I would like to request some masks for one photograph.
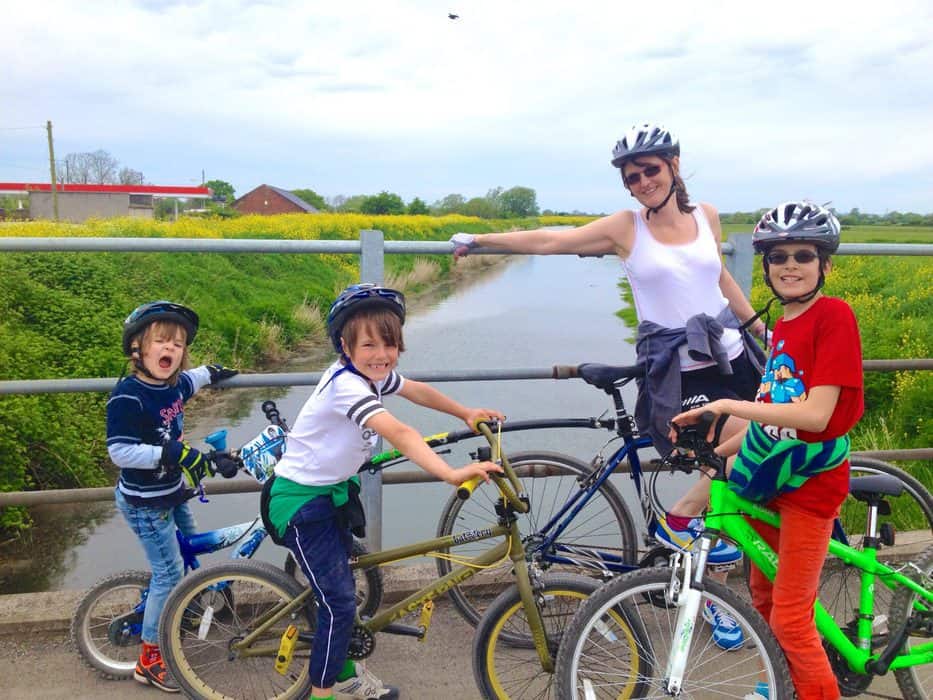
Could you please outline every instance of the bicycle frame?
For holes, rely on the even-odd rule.
[[[197,569],[201,566],[197,556],[218,551],[235,544],[251,531],[251,535],[242,542],[231,554],[231,558],[247,559],[252,557],[267,535],[266,531],[260,524],[257,528],[259,517],[254,520],[203,532],[199,532],[189,536],[184,535],[180,530],[176,530],[176,536],[184,563],[184,570],[186,574],[190,571]]]
[[[534,644],[544,671],[553,672],[554,662],[547,644],[543,621],[535,603],[532,576],[525,562],[525,550],[514,513],[527,513],[530,507],[520,493],[519,483],[504,454],[501,461],[505,476],[490,474],[499,490],[502,507],[499,524],[479,530],[436,538],[358,557],[350,566],[354,570],[384,565],[482,540],[505,537],[505,541],[474,558],[469,559],[446,576],[426,586],[371,618],[357,622],[371,634],[382,631],[411,634],[408,628],[393,628],[393,623],[421,606],[471,578],[478,570],[493,565],[507,556],[513,563],[516,581],[528,618]],[[281,618],[299,610],[305,605],[312,592],[310,587],[298,596],[272,609],[260,618],[259,625],[241,640],[232,645],[232,650],[245,657],[274,656],[279,652],[278,639],[271,645],[256,647],[253,643],[268,638],[267,631]],[[300,635],[295,649],[310,649],[312,639],[307,635]],[[486,424],[480,424],[479,429],[492,445],[496,439]],[[461,486],[461,492],[468,496],[479,480]],[[414,636],[424,637],[427,628],[421,627]]]
[[[882,674],[888,671],[933,662],[933,641],[914,647],[907,654],[900,651],[903,640],[898,630],[892,630],[887,648],[879,653],[872,653],[871,646],[875,580],[879,579],[890,588],[905,586],[918,595],[928,606],[933,607],[933,593],[901,573],[878,561],[876,548],[868,545],[862,552],[831,538],[828,551],[846,563],[861,569],[861,591],[855,643],[844,633],[818,600],[815,604],[815,618],[818,631],[840,654],[854,671],[865,674]],[[697,588],[693,590],[687,575],[683,584],[686,590],[680,594],[686,604],[678,616],[676,639],[684,640],[672,654],[670,661],[673,675],[668,676],[673,684],[679,683],[684,666],[686,653],[692,635],[696,609],[690,610],[689,601],[691,591],[698,599],[707,557],[713,539],[722,533],[748,556],[770,581],[774,581],[779,557],[747,520],[747,516],[776,527],[781,526],[778,514],[733,493],[722,476],[716,476],[711,483],[710,509],[705,517],[706,526],[699,544],[699,553],[694,567],[693,582]],[[686,571],[690,570],[692,556],[688,553],[684,555]]]

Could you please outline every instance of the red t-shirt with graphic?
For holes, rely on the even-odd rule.
[[[764,431],[776,439],[794,438],[807,442],[818,442],[843,436],[857,423],[864,410],[862,357],[858,326],[852,309],[843,300],[831,297],[822,297],[801,315],[791,320],[779,319],[774,329],[772,349],[756,400],[767,403],[787,403],[805,400],[809,392],[816,386],[840,386],[841,391],[833,413],[825,429],[819,433],[774,426],[763,426]],[[793,508],[822,517],[834,517],[849,490],[849,465],[847,461],[836,468],[809,478],[798,490],[778,496],[770,505],[778,509],[785,504]]]

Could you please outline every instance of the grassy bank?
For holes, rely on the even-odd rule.
[[[0,256],[0,380],[119,376],[125,365],[119,351],[123,318],[140,303],[155,299],[169,299],[192,306],[201,316],[202,327],[192,353],[195,363],[218,361],[252,371],[275,365],[305,338],[322,333],[322,320],[336,292],[358,279],[358,255],[298,255],[127,253],[14,253]],[[4,396],[0,400],[0,491],[99,486],[113,481],[104,443],[104,393]],[[579,219],[549,217],[535,220],[488,221],[470,217],[376,216],[323,214],[241,218],[230,220],[183,219],[175,223],[125,219],[94,221],[79,225],[37,222],[0,225],[0,236],[324,239],[356,240],[360,229],[381,229],[389,240],[446,240],[456,231],[479,232],[564,223],[580,223]],[[413,292],[448,273],[451,263],[450,256],[391,256],[386,259],[386,283]],[[16,529],[28,523],[24,509],[6,509],[0,516],[0,528]]]

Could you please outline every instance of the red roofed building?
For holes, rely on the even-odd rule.
[[[246,214],[270,215],[292,213],[318,213],[318,209],[301,199],[290,191],[280,188],[263,184],[237,199],[232,205],[237,211]]]
[[[161,197],[196,199],[209,199],[212,191],[206,187],[184,187],[145,185],[102,185],[70,184],[56,184],[59,221],[81,222],[91,218],[107,218],[124,216],[153,219],[153,199]],[[30,219],[54,219],[54,208],[52,186],[48,183],[0,183],[0,194],[28,195]]]

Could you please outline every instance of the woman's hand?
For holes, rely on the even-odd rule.
[[[453,235],[448,241],[454,245],[453,254],[455,258],[466,257],[472,249],[477,248],[476,236],[472,234],[459,232]]]
[[[506,416],[498,411],[492,409],[482,408],[467,408],[466,414],[463,416],[463,420],[471,430],[478,433],[477,423],[482,422],[488,422],[494,419],[504,423]]]
[[[448,483],[457,486],[473,478],[480,477],[487,483],[490,481],[489,473],[502,473],[503,470],[501,466],[489,461],[472,462],[461,468],[451,470],[451,476],[447,479]]]

